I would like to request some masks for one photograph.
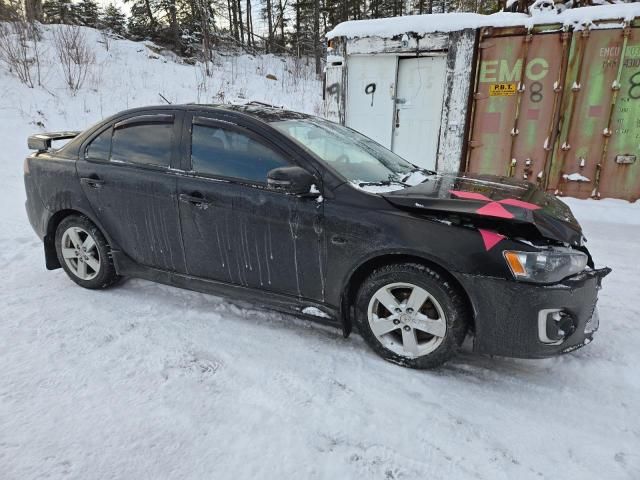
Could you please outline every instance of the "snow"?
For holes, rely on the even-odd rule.
[[[411,186],[414,186],[423,183],[430,176],[427,172],[423,170],[415,170],[409,174],[409,175],[402,179],[402,182]]]
[[[375,185],[368,184],[361,180],[355,180],[350,182],[352,186],[365,192],[374,194],[385,193],[401,190],[406,187],[401,184],[394,183],[386,185]]]
[[[49,92],[23,87],[0,68],[0,139],[3,174],[0,178],[0,474],[3,479],[66,478],[71,479],[250,478],[523,479],[559,478],[600,479],[639,478],[640,335],[636,319],[640,316],[637,252],[640,235],[640,205],[617,200],[566,200],[583,224],[596,263],[614,268],[599,296],[601,325],[592,345],[562,357],[534,361],[483,357],[472,354],[467,343],[460,356],[438,371],[412,371],[382,361],[354,334],[346,341],[337,330],[239,302],[133,279],[106,291],[88,291],[74,285],[61,270],[45,270],[42,246],[25,217],[22,166],[28,135],[43,129],[34,124],[42,120],[47,131],[80,128],[124,107],[156,102],[158,90],[172,100],[187,101],[197,95],[197,68],[147,58],[140,44],[114,42],[114,65],[100,64],[100,80],[73,96],[67,94],[53,67],[49,75]],[[238,94],[313,112],[318,83],[292,84],[282,92],[276,82],[263,82],[255,67],[280,65],[277,58],[227,57],[215,77],[228,99]]]
[[[640,226],[640,202],[630,203],[624,200],[614,199],[594,200],[596,199],[577,199],[563,196],[560,200],[569,205],[578,220],[583,219],[587,219],[592,222],[603,224],[604,228],[608,223],[636,226]]]
[[[514,27],[519,26],[530,27],[537,25],[559,23],[579,29],[599,20],[615,19],[630,20],[640,15],[640,4],[628,4],[608,5],[568,9],[558,13],[551,11],[538,12],[531,16],[521,13],[500,12],[489,15],[484,15],[472,13],[455,13],[420,15],[407,16],[379,19],[348,21],[339,24],[325,36],[329,39],[338,37],[357,38],[372,36],[390,38],[410,32],[420,35],[437,32],[446,33],[470,28],[495,27]]]
[[[332,318],[328,314],[316,307],[309,306],[302,309],[301,312],[304,314],[322,318]]]
[[[590,179],[577,172],[573,172],[575,173],[567,174],[563,174],[563,178],[568,181],[585,182],[590,182]]]

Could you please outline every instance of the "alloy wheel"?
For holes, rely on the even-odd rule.
[[[82,228],[73,226],[64,231],[61,240],[62,257],[70,271],[81,280],[90,280],[96,277],[100,271],[101,261],[99,252],[96,246],[95,240],[87,231]]]
[[[435,298],[426,290],[416,285],[409,283],[393,283],[384,286],[375,292],[369,303],[367,314],[369,325],[373,333],[380,343],[388,349],[399,355],[410,358],[414,358],[427,355],[437,349],[443,341],[447,331],[446,318],[441,306]]]

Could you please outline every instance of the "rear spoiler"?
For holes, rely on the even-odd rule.
[[[28,148],[31,150],[35,150],[38,152],[44,152],[50,149],[53,141],[71,139],[79,135],[82,132],[76,131],[64,131],[62,132],[53,132],[37,134],[28,137]]]

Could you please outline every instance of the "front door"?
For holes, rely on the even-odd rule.
[[[266,189],[267,172],[274,168],[295,164],[287,153],[248,128],[210,117],[195,114],[189,120],[191,127],[184,137],[189,139],[183,153],[190,158],[188,174],[178,179],[178,196],[188,273],[195,276],[317,300],[323,300],[324,266],[322,216],[322,204],[314,199],[298,197]]]
[[[141,265],[172,271],[185,272],[185,267],[176,194],[177,174],[170,168],[177,155],[177,148],[180,131],[180,112],[162,111],[130,116],[117,121],[89,139],[77,164],[77,170],[83,190],[97,218],[116,245],[122,252]]]
[[[395,103],[394,128],[392,150],[397,154],[409,161],[423,168],[435,170],[439,139],[444,91],[446,68],[446,57],[442,56],[432,57],[400,58],[398,72],[398,82]]]

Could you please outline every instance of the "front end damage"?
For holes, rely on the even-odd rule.
[[[501,179],[491,181],[475,178],[439,175],[421,185],[384,195],[389,202],[422,218],[477,232],[486,253],[468,252],[475,259],[472,268],[452,273],[468,294],[474,313],[474,350],[480,353],[525,358],[542,358],[573,351],[591,342],[600,322],[596,305],[603,278],[611,272],[610,268],[596,269],[592,258],[586,247],[581,227],[563,202],[529,184],[502,183]]]
[[[456,275],[461,284],[467,288],[475,315],[475,327],[474,350],[480,353],[525,358],[543,358],[575,350],[591,342],[599,324],[596,302],[603,278],[611,272],[611,268],[590,269],[552,285],[539,285],[477,275],[463,274]]]

